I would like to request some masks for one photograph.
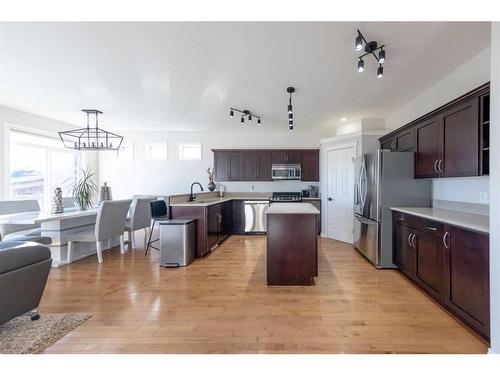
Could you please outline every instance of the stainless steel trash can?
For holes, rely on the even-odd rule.
[[[195,246],[196,236],[195,219],[173,219],[169,220],[164,220],[159,222],[160,236],[160,266],[167,267],[172,267],[187,266],[195,257]]]

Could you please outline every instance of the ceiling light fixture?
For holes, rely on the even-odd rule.
[[[355,49],[356,51],[360,51],[363,47],[363,38],[361,33],[358,29],[358,35],[356,36],[355,43]]]
[[[105,130],[98,127],[98,115],[104,113],[94,109],[83,109],[81,110],[87,114],[87,127],[72,130],[59,132],[60,138],[66,148],[77,150],[88,151],[115,150],[119,149],[123,141],[123,137],[114,133]],[[95,125],[92,129],[90,125],[90,115],[95,115]]]
[[[288,109],[289,129],[289,131],[293,131],[294,130],[293,125],[293,116],[292,97],[292,93],[296,92],[294,87],[289,87],[287,88],[287,92],[289,95],[289,101],[287,109]]]
[[[383,67],[380,63],[380,65],[377,70],[377,78],[383,78]]]
[[[379,63],[381,64],[385,63],[385,58],[386,60],[385,54],[385,50],[382,48],[379,52]]]
[[[363,59],[360,58],[358,62],[358,72],[363,72],[364,70],[364,63]]]
[[[343,117],[341,119],[342,122],[346,122],[347,120],[347,118]]]
[[[247,117],[248,122],[253,122],[253,118],[257,118],[257,125],[261,125],[262,124],[260,116],[253,113],[248,110],[241,110],[231,107],[229,113],[231,118],[232,117],[234,116],[234,112],[237,112],[241,114],[241,118],[240,122],[245,124],[245,117]]]
[[[364,49],[365,53],[358,57],[358,72],[364,72],[364,62],[363,58],[368,55],[372,55],[376,59],[379,66],[377,70],[377,78],[383,78],[383,69],[382,64],[386,62],[386,52],[384,49],[385,45],[378,46],[378,43],[375,41],[367,42],[367,41],[359,29],[358,28],[357,33],[358,33],[355,39],[355,50],[360,51],[363,47],[364,42]],[[379,52],[377,57],[376,51],[380,51]]]

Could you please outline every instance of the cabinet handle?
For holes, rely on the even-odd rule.
[[[440,160],[436,160],[434,164],[434,169],[436,173],[440,173],[439,172],[437,168],[437,165],[439,161]]]
[[[411,240],[412,234],[411,232],[408,237],[408,243],[411,247],[412,245]]]
[[[434,231],[437,231],[437,228],[433,227],[425,226],[426,229]]]
[[[450,235],[449,232],[445,232],[445,234],[443,236],[443,243],[445,248],[448,249],[449,247],[449,245],[448,240]]]
[[[444,173],[444,172],[441,166],[442,166],[442,159],[440,159],[438,165],[438,169],[440,173]]]
[[[400,221],[404,221],[405,219],[401,217],[395,217],[395,219]]]
[[[413,235],[412,239],[411,243],[412,241],[412,245],[415,249],[416,247],[415,240],[417,236],[414,234]]]

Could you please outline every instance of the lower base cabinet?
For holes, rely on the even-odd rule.
[[[393,261],[400,271],[442,305],[483,337],[488,340],[490,335],[489,297],[489,235],[483,234],[401,213],[393,212]]]

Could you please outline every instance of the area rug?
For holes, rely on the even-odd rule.
[[[22,316],[14,319],[0,326],[0,354],[26,354],[39,353],[60,339],[86,321],[90,316],[89,314],[79,313],[77,314],[40,314],[40,319],[32,322],[29,316]]]

